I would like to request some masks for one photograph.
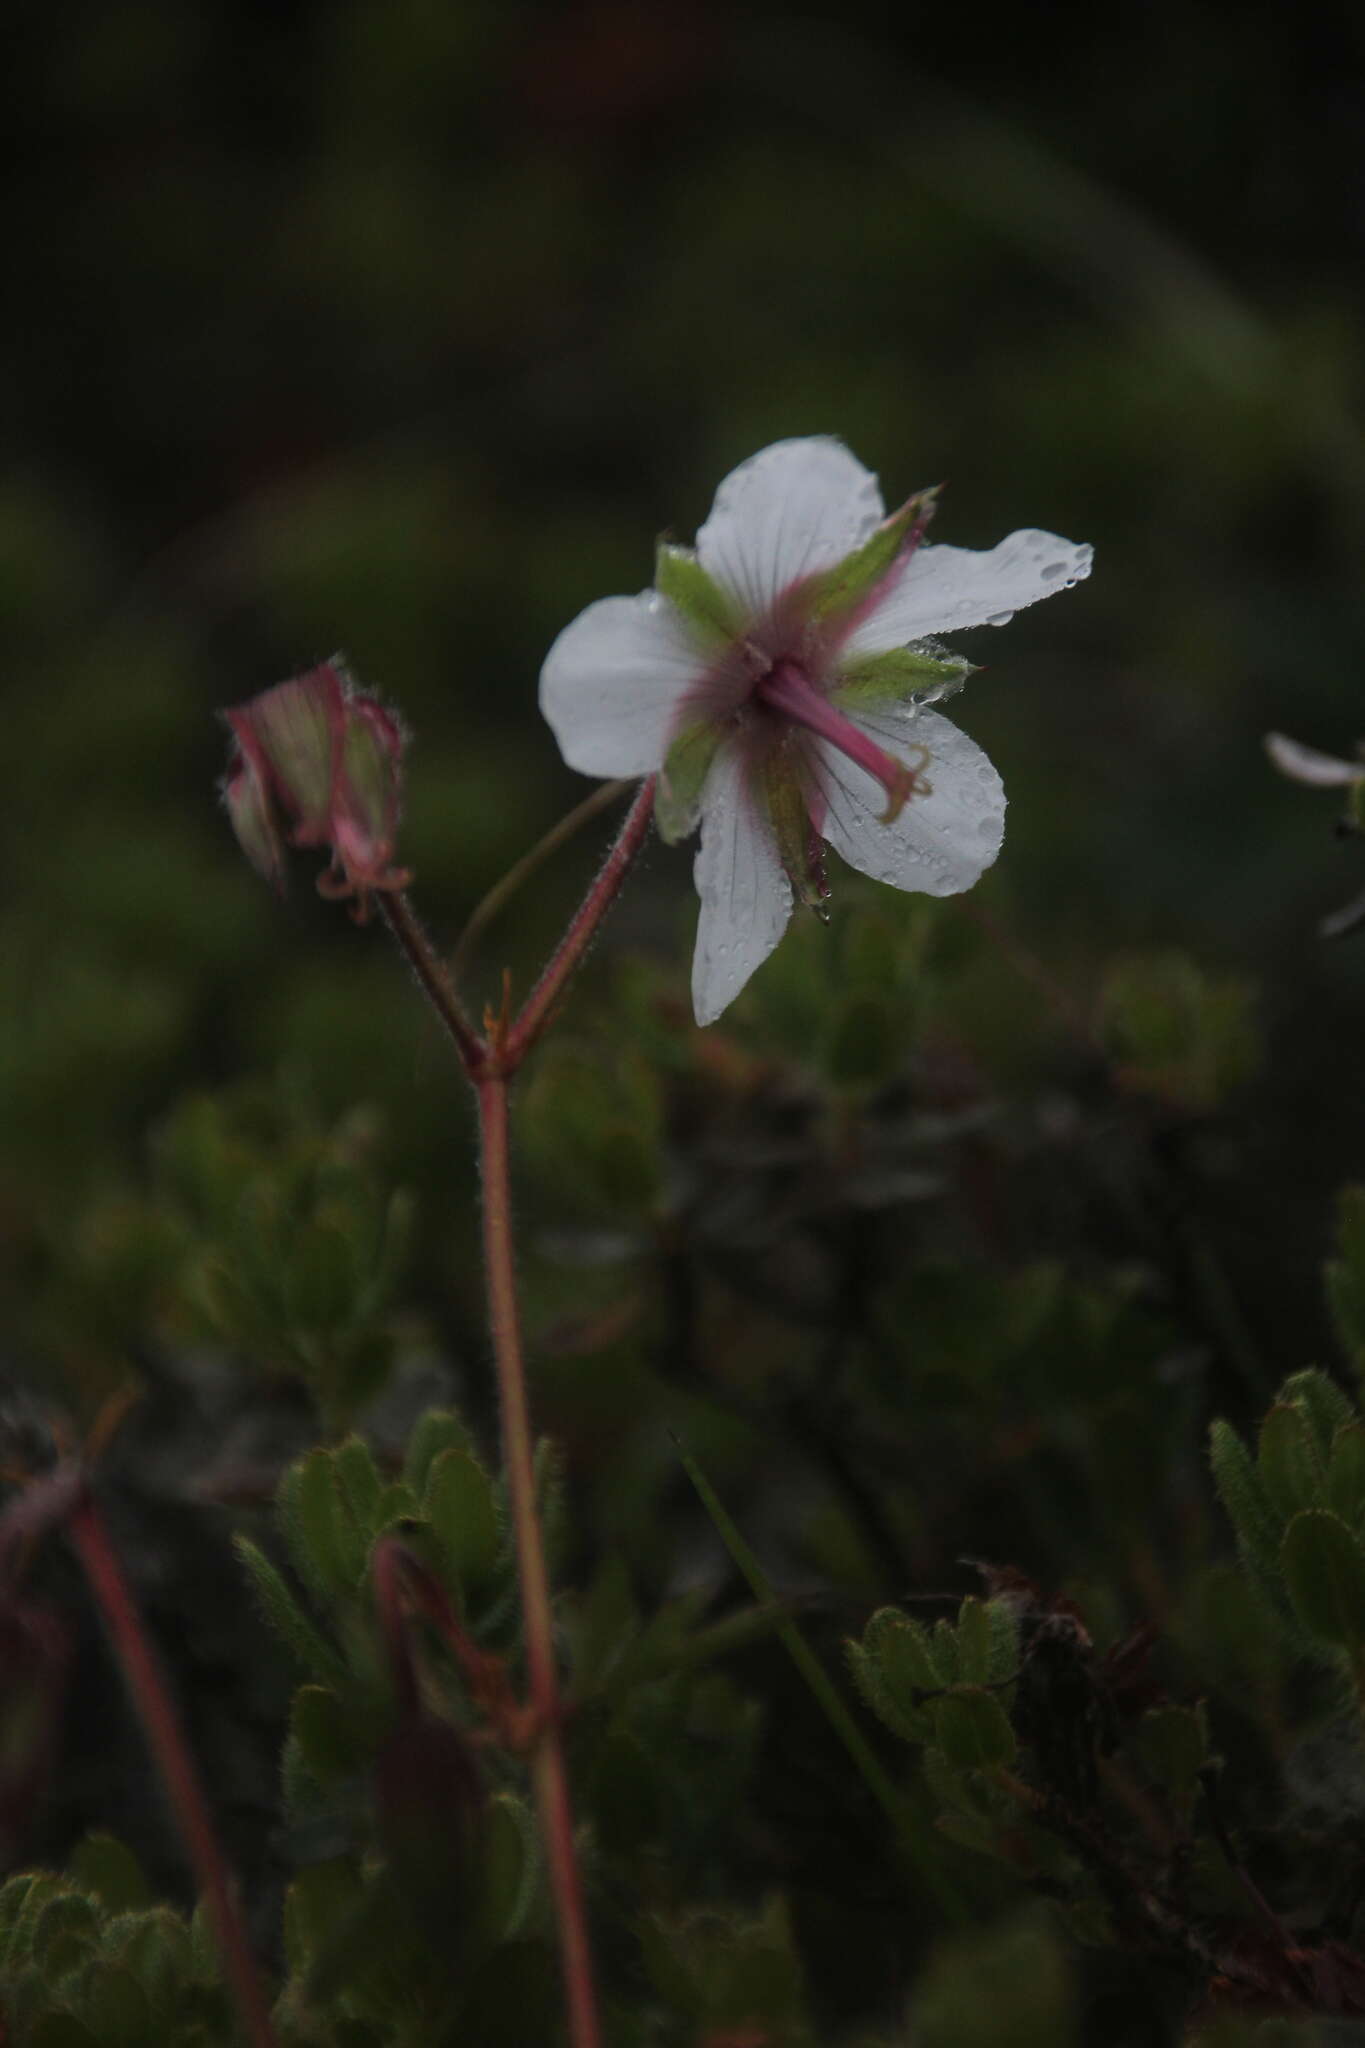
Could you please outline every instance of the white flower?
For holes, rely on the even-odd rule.
[[[1004,625],[1014,612],[1087,576],[1092,551],[1038,530],[1020,530],[987,552],[921,543],[935,494],[924,493],[887,518],[876,480],[837,439],[818,437],[777,442],[743,464],[722,483],[693,551],[661,543],[654,590],[596,601],[558,636],[543,666],[539,700],[568,764],[587,774],[610,777],[659,774],[656,814],[663,837],[675,841],[702,824],[694,872],[701,903],[692,985],[697,1022],[714,1022],[780,940],[796,897],[819,909],[828,893],[822,866],[826,843],[861,872],[904,889],[946,896],[969,888],[1000,850],[1005,800],[1000,779],[982,751],[928,704],[960,686],[972,667],[926,636],[982,624]]]

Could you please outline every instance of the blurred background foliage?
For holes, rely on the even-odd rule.
[[[1349,1207],[1329,1317],[1322,1281],[1339,1185],[1360,1174],[1365,945],[1323,945],[1315,921],[1360,887],[1360,847],[1334,837],[1331,801],[1275,777],[1260,750],[1268,726],[1345,754],[1365,727],[1362,32],[1353,14],[1167,5],[1079,18],[874,8],[340,0],[334,5],[17,0],[6,18],[10,309],[0,336],[0,622],[7,742],[0,1002],[0,1376],[81,1424],[126,1383],[145,1395],[112,1454],[133,1558],[179,1643],[179,1674],[267,1940],[285,1855],[271,1830],[284,1670],[240,1668],[255,1631],[216,1520],[268,1499],[288,1457],[355,1422],[393,1459],[424,1404],[454,1400],[492,1445],[471,1133],[459,1078],[384,942],[315,899],[304,871],[281,908],[245,868],[214,805],[221,708],[341,647],[414,728],[403,850],[428,919],[451,939],[489,884],[583,793],[536,716],[535,674],[551,638],[592,597],[645,584],[659,530],[689,539],[728,467],[779,435],[838,432],[899,496],[946,479],[937,536],[980,547],[1027,523],[1096,543],[1092,581],[962,648],[985,667],[953,712],[1000,766],[1012,803],[1004,856],[969,899],[930,907],[838,874],[833,926],[796,931],[719,1028],[697,1034],[684,999],[694,908],[687,855],[651,850],[520,1098],[524,1259],[540,1418],[562,1447],[572,1510],[563,1566],[581,1584],[622,1555],[645,1607],[691,1586],[734,1598],[724,1558],[680,1476],[668,1428],[684,1434],[830,1652],[883,1601],[975,1590],[963,1554],[1015,1565],[1077,1598],[1102,1649],[1147,1621],[1174,1697],[1211,1697],[1214,1731],[1286,1908],[1351,1931],[1275,1830],[1285,1772],[1310,1831],[1344,1794],[1303,1680],[1242,1594],[1203,1459],[1212,1414],[1250,1432],[1287,1372],[1355,1356]],[[1011,2041],[1174,2039],[1183,1990],[1110,1958],[1079,1978],[1001,1878],[974,1871],[988,1946],[932,1948],[878,1862],[885,1846],[782,1658],[760,1645],[739,1661],[754,1776],[736,1843],[673,1844],[696,1907],[743,1903],[763,1957],[800,1953],[808,2023],[775,2000],[772,2041],[885,2026],[918,1969],[917,2041],[967,2041],[986,1984],[1014,1986]],[[158,1883],[184,1889],[173,1848],[127,1789],[137,1745],[84,1707],[22,1854],[57,1858],[97,1818],[126,1828]],[[482,944],[478,990],[530,976],[591,869],[598,826],[526,888]],[[710,1993],[706,1922],[647,1963],[698,2041],[755,2039]]]

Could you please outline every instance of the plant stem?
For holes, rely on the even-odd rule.
[[[607,911],[611,907],[648,833],[652,812],[656,778],[652,775],[642,782],[606,861],[511,1028],[503,1060],[504,1071],[511,1073],[521,1062],[549,1023],[551,1013]]]
[[[684,1468],[730,1556],[761,1605],[778,1610],[774,1630],[874,1799],[888,1818],[914,1866],[919,1880],[947,1917],[957,1925],[966,1924],[967,1909],[951,1878],[940,1868],[932,1833],[888,1776],[829,1677],[784,1606],[758,1560],[693,1457],[674,1434],[673,1440]]]
[[[514,1272],[506,1075],[487,1071],[476,1080],[483,1165],[483,1231],[490,1322],[500,1394],[503,1454],[518,1564],[531,1705],[536,1718],[533,1777],[557,1923],[572,2048],[598,2048],[601,2039],[581,1882],[577,1862],[563,1738],[548,1577],[535,1494],[534,1455]]]
[[[68,1533],[99,1607],[158,1768],[215,1929],[226,1972],[247,2037],[255,2048],[276,2048],[268,2005],[213,1827],[209,1810],[177,1713],[144,1628],[131,1589],[91,1492],[83,1487],[67,1522]]]
[[[457,985],[483,932],[515,892],[541,867],[546,859],[568,841],[584,825],[608,807],[631,786],[627,779],[602,783],[586,799],[563,817],[489,889],[470,915],[450,957],[450,976]]]
[[[399,892],[378,892],[377,899],[383,917],[408,962],[419,984],[455,1044],[465,1068],[472,1075],[481,1065],[486,1048],[467,1017],[453,982],[447,974],[406,895]]]

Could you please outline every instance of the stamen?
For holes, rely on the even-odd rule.
[[[912,768],[890,755],[816,690],[803,669],[795,662],[784,659],[777,662],[757,683],[753,694],[777,713],[826,739],[885,786],[889,804],[879,822],[892,823],[910,797],[923,787],[918,768]],[[914,750],[922,755],[921,768],[928,760],[922,748]]]

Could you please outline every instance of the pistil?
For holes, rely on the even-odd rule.
[[[918,772],[889,754],[817,690],[800,664],[785,658],[776,662],[754,687],[754,696],[778,714],[827,740],[882,784],[887,791],[888,805],[879,822],[892,823],[919,784]]]

